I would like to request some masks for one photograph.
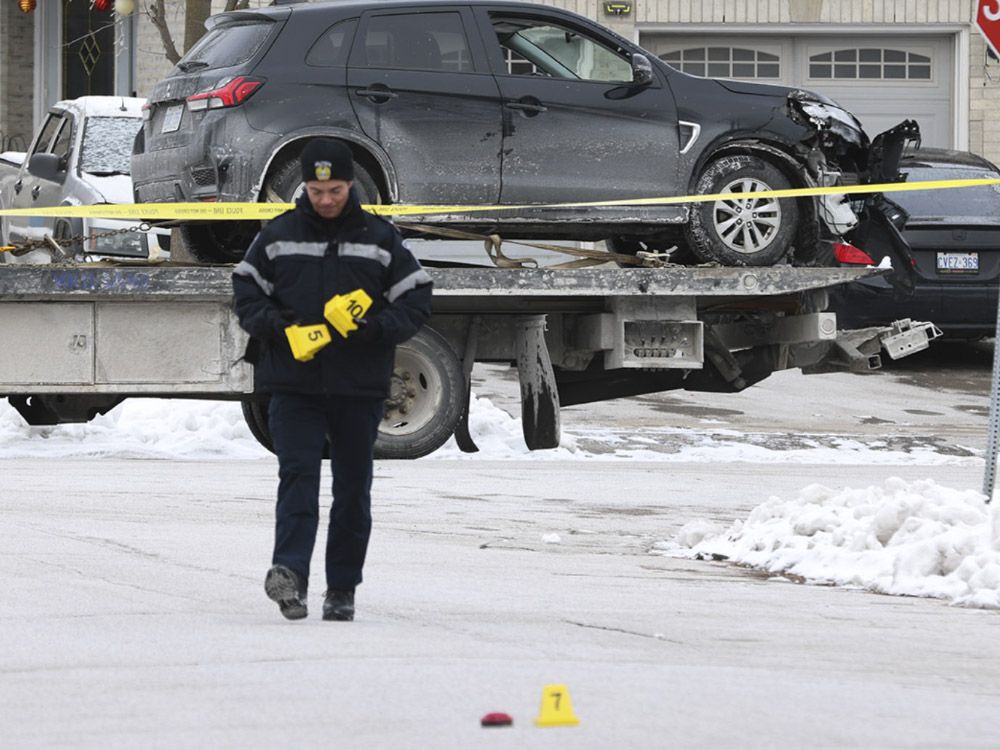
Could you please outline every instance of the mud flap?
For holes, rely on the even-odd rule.
[[[559,393],[544,334],[546,322],[544,314],[519,317],[519,329],[516,342],[516,357],[521,395],[522,430],[527,447],[532,450],[557,448],[560,441],[560,408]]]
[[[473,316],[469,323],[466,338],[465,349],[462,361],[462,365],[464,381],[464,406],[463,411],[455,430],[454,435],[457,444],[460,450],[465,453],[475,453],[479,450],[471,434],[469,427],[469,418],[471,395],[471,377],[474,364],[479,326],[479,316]]]

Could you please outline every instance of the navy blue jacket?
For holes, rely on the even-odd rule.
[[[353,191],[340,217],[329,221],[316,214],[304,192],[296,203],[296,208],[275,218],[259,233],[233,273],[234,307],[241,326],[261,345],[255,371],[257,389],[267,392],[289,392],[351,396],[387,397],[396,346],[413,336],[430,315],[432,281],[404,244],[397,230],[387,221],[363,211]],[[283,329],[294,322],[305,325],[324,322],[323,307],[332,296],[353,291],[362,287],[374,301],[364,319],[372,321],[378,336],[369,341],[351,341],[330,328],[333,340],[308,363],[294,360]]]

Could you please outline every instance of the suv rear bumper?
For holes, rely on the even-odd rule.
[[[280,135],[251,129],[242,113],[236,115],[231,110],[225,114],[208,112],[194,131],[174,138],[160,135],[152,139],[145,133],[143,141],[153,149],[134,153],[132,159],[132,178],[136,202],[183,202],[209,200],[224,202],[257,201],[261,180],[260,165],[264,165],[278,145]]]

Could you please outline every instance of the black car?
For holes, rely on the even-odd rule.
[[[906,140],[918,137],[917,125],[909,120],[871,142],[855,117],[821,95],[777,86],[699,78],[681,73],[615,33],[579,15],[552,7],[512,2],[425,0],[339,0],[232,12],[210,17],[206,34],[150,93],[146,121],[136,144],[132,170],[137,202],[290,200],[301,189],[297,158],[306,141],[321,135],[343,139],[355,153],[358,189],[364,202],[506,205],[628,200],[695,193],[747,193],[746,199],[683,205],[530,209],[491,214],[456,213],[434,219],[515,238],[538,237],[577,240],[607,240],[618,251],[677,248],[699,260],[735,265],[815,262],[822,240],[848,233],[859,221],[851,205],[836,196],[780,200],[752,197],[763,190],[897,179],[896,162]],[[209,261],[239,258],[257,224],[219,222],[187,226],[185,236],[196,255]],[[883,221],[869,204],[860,211],[862,223]]]
[[[912,291],[893,286],[881,278],[867,279],[842,287],[831,295],[831,309],[837,312],[841,327],[854,328],[887,324],[899,318],[933,321],[946,335],[957,337],[981,337],[994,335],[997,319],[998,289],[1000,285],[1000,185],[952,189],[890,193],[888,197],[908,215],[902,235],[910,246],[914,262]],[[986,159],[967,152],[936,149],[921,149],[902,158],[900,169],[910,182],[975,178],[1000,179],[1000,170]],[[863,243],[860,248],[839,247],[837,254],[843,264],[877,264],[881,259],[878,252],[866,253]]]

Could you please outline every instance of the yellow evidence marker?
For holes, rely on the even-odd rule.
[[[577,726],[580,722],[575,715],[567,687],[563,684],[551,684],[543,686],[543,693],[539,715],[535,721],[536,726],[541,727],[568,726]]]
[[[331,297],[324,307],[324,316],[329,323],[342,336],[346,338],[349,332],[357,329],[358,325],[353,321],[364,317],[372,303],[372,299],[364,289],[360,288],[348,293]]]
[[[311,361],[316,353],[331,342],[331,334],[325,324],[303,326],[294,325],[284,328],[293,355],[296,360],[303,362]]]

